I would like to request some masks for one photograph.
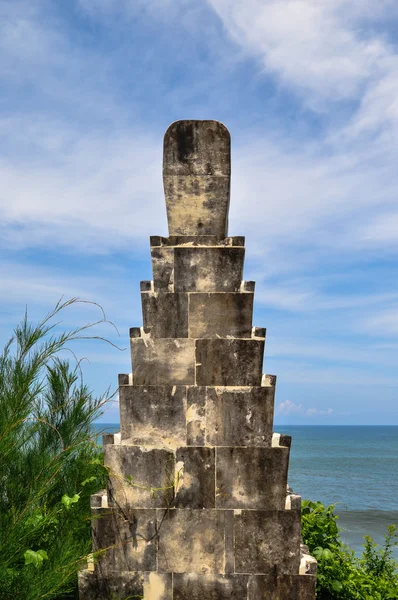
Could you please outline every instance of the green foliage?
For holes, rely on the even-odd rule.
[[[37,568],[41,566],[44,560],[48,560],[48,555],[46,551],[42,549],[38,550],[39,551],[27,550],[24,554],[25,562],[25,566],[31,564],[35,566]]]
[[[26,315],[0,356],[0,600],[72,599],[76,597],[77,572],[91,548],[89,495],[104,487],[105,479],[101,451],[96,445],[92,427],[93,422],[101,413],[104,398],[94,398],[81,379],[80,365],[71,366],[60,354],[71,340],[88,337],[87,331],[94,323],[70,332],[56,333],[55,317],[68,306],[77,302],[73,300],[57,305],[43,321],[36,325],[30,325]]]
[[[318,560],[317,591],[317,600],[398,600],[398,565],[393,559],[393,549],[398,543],[397,528],[393,525],[389,526],[385,539],[384,547],[380,548],[369,536],[365,536],[365,548],[360,558],[356,557],[354,551],[344,544],[339,537],[339,529],[337,524],[338,516],[334,514],[334,505],[326,507],[320,502],[312,502],[305,499],[302,510],[302,529],[303,541],[309,547],[310,553]]]

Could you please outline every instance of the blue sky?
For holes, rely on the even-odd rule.
[[[0,71],[2,86],[0,101],[0,279],[1,287],[0,342],[6,342],[27,306],[33,321],[45,315],[60,297],[78,297],[100,303],[121,332],[118,339],[111,328],[101,325],[96,332],[127,348],[129,327],[141,324],[139,281],[151,278],[148,235],[167,234],[161,176],[162,137],[169,123],[181,118],[218,119],[226,124],[232,135],[232,185],[230,235],[246,235],[246,279],[256,279],[255,325],[268,327],[264,372],[277,374],[276,423],[319,424],[398,424],[398,49],[397,45],[398,5],[395,0],[244,0],[67,0],[1,0],[0,5]],[[129,372],[129,355],[101,342],[81,342],[72,349],[90,360],[84,363],[85,379],[96,392],[116,387],[117,372]],[[81,304],[65,314],[64,327],[72,327],[98,317],[94,307]],[[118,421],[117,400],[110,402],[103,421]]]

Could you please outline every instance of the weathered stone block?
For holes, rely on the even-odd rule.
[[[216,453],[216,508],[222,508],[276,510],[283,510],[285,506],[289,452],[289,448],[234,447],[236,448],[219,447]]]
[[[272,436],[275,388],[258,386],[254,387],[238,387],[233,389],[220,387],[214,387],[198,388],[205,398],[206,432],[206,445],[215,446],[251,446],[270,447]],[[192,388],[188,388],[188,407],[191,403],[190,396]],[[197,392],[195,399],[197,403],[200,392]],[[189,437],[187,443],[191,443]]]
[[[143,448],[135,446],[125,445],[112,446],[108,445],[104,447],[104,464],[109,470],[109,486],[108,490],[109,502],[113,501],[118,505],[138,508],[169,507],[174,495],[174,482],[175,460],[174,453],[166,449],[152,448]]]
[[[301,513],[302,503],[302,499],[300,495],[291,492],[289,487],[288,489],[285,501],[285,509],[288,510],[293,510],[300,511]]]
[[[118,385],[121,386],[125,385],[129,385],[133,382],[131,381],[130,380],[130,375],[128,374],[118,374]]]
[[[116,433],[104,433],[102,436],[102,440],[103,446],[110,444],[116,444],[120,443],[120,432]]]
[[[194,348],[195,341],[186,338],[170,339],[135,338],[137,339],[131,339],[131,351],[135,385],[142,385],[193,384],[194,380],[195,349]]]
[[[164,179],[164,184],[169,230],[170,234],[186,235],[195,234],[209,235],[216,234],[222,237],[226,236],[228,227],[227,214],[229,202],[230,184],[229,177],[214,177],[210,175],[167,175]]]
[[[140,281],[140,291],[143,292],[148,292],[152,291],[153,283],[151,280]]]
[[[228,446],[250,446],[271,447],[272,434],[275,388],[262,386],[248,387],[237,387],[187,386],[187,445]]]
[[[235,573],[267,574],[274,571],[280,574],[295,574],[299,572],[300,556],[301,530],[300,514],[296,511],[276,511],[243,510],[235,512],[235,525],[234,529],[235,539]]]
[[[79,572],[79,584],[80,598],[83,600],[122,600],[136,598],[142,598],[146,600],[172,600],[172,574],[160,574],[153,572],[124,572],[108,574],[102,572],[97,569],[94,573],[87,570]]]
[[[185,573],[183,574],[175,574],[173,584],[174,600],[246,600],[247,596],[248,575],[204,575],[196,573]]]
[[[316,579],[314,576],[302,575],[281,575],[274,572],[267,575],[251,575],[249,578],[247,600],[314,600],[315,594]]]
[[[261,327],[253,327],[252,329],[252,333],[251,337],[256,338],[265,338],[266,336],[266,329]]]
[[[136,445],[143,446],[174,447],[186,445],[186,386],[170,386],[122,386],[119,390],[119,397],[121,432],[122,440]]]
[[[252,329],[253,293],[238,293],[220,292],[218,293],[193,293],[189,294],[189,311],[188,315],[189,327],[189,338],[213,338],[231,336],[242,338],[250,338]]]
[[[106,499],[105,501],[107,504],[107,493],[106,489],[102,489],[95,493],[90,496],[90,507],[93,508],[100,508],[103,506],[104,498]]]
[[[186,509],[171,509],[166,512],[158,510],[159,531],[158,562],[158,572],[164,572],[185,573],[189,572],[202,573],[224,573],[226,560],[225,529],[225,511],[209,509],[205,510]]]
[[[200,386],[260,386],[261,384],[264,349],[264,339],[199,339],[195,341],[196,355],[196,384]]]
[[[164,138],[163,180],[166,201],[167,215],[170,235],[195,235],[200,234],[225,236],[227,231],[230,187],[230,134],[223,125],[214,121],[178,121],[169,127]]]
[[[215,453],[214,448],[196,447],[183,448],[178,448],[176,452],[176,476],[175,474],[176,486],[175,491],[176,495],[174,505],[179,508],[186,507],[195,509],[204,508],[215,508]]]
[[[188,337],[188,295],[185,293],[146,292],[141,294],[142,310],[144,327],[150,328],[152,338],[184,338]]]
[[[171,124],[164,135],[163,158],[163,175],[208,175],[229,177],[231,172],[230,155],[230,135],[228,130],[222,123],[212,120],[180,120]]]
[[[156,571],[157,566],[156,511],[152,510],[129,509],[124,506],[104,509],[96,509],[92,511],[93,518],[92,525],[93,551],[103,550],[98,558],[98,566],[100,570],[106,573],[121,571]]]
[[[254,294],[255,288],[255,281],[249,281],[243,280],[241,286],[241,291],[246,292],[253,292]]]
[[[174,248],[162,247],[151,248],[151,255],[153,275],[153,283],[154,291],[173,291],[174,277]]]
[[[150,247],[177,246],[186,245],[195,247],[200,246],[233,246],[241,247],[245,246],[245,237],[241,236],[221,237],[217,235],[171,235],[168,237],[154,236],[150,236]]]
[[[174,291],[179,292],[239,292],[241,284],[245,249],[240,247],[176,247],[174,259]]]

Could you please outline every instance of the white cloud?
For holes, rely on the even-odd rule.
[[[208,0],[217,12],[228,32],[236,42],[261,59],[266,69],[276,74],[282,82],[302,95],[309,104],[326,103],[357,97],[364,85],[388,68],[379,63],[392,55],[391,48],[383,37],[359,25],[365,20],[383,15],[390,2],[380,2],[376,12],[367,0],[362,1],[360,11],[358,4],[353,11],[350,0],[325,0],[317,2],[310,0],[248,0],[244,5],[233,0]]]
[[[295,404],[289,400],[280,403],[277,408],[276,413],[279,414],[289,415],[290,414],[303,414],[305,410],[302,405],[303,404]]]
[[[323,410],[315,408],[309,408],[306,413],[308,416],[312,416],[329,415],[333,414],[334,410],[330,408]]]
[[[0,195],[1,237],[17,247],[55,244],[98,253],[106,252],[113,248],[126,247],[131,240],[165,232],[165,213],[164,202],[160,201],[162,193],[160,139],[156,145],[152,137],[134,132],[112,135],[108,132],[86,133],[82,137],[81,132],[58,122],[37,120],[31,128],[29,117],[25,125],[22,120],[0,122],[0,133],[4,139],[10,139],[16,130],[21,145],[27,153],[29,148],[36,156],[16,157],[0,161],[1,190]]]
[[[310,408],[306,408],[301,404],[296,404],[289,400],[280,403],[277,408],[276,414],[288,416],[289,415],[314,416],[326,416],[330,415],[334,413],[333,409],[329,408],[325,409]]]
[[[390,336],[396,337],[398,334],[398,305],[392,307],[386,308],[382,311],[375,313],[363,321],[363,326],[366,330],[379,336]]]
[[[123,117],[128,111],[125,104],[116,101],[106,84],[110,66],[91,47],[84,53],[80,47],[72,49],[71,42],[54,17],[44,20],[37,6],[24,12],[25,3],[18,2],[3,25],[4,67],[12,57],[19,61],[15,71],[22,82],[37,80],[51,98],[75,106],[76,114],[84,107],[85,127],[32,110],[12,119],[4,117],[0,124],[3,151],[9,155],[0,161],[0,239],[15,248],[54,244],[83,251],[101,253],[126,247],[151,234],[167,232],[161,178],[161,132],[143,132],[140,126],[126,128]],[[373,247],[375,237],[379,246],[397,247],[397,240],[388,221],[398,185],[395,156],[383,142],[371,147],[340,141],[348,132],[344,127],[333,132],[335,138],[302,143],[285,134],[279,139],[274,135],[256,135],[247,143],[241,141],[233,146],[233,180],[231,210],[231,232],[250,234],[250,244],[263,255],[272,246],[276,255],[281,247],[286,247],[287,261],[293,265],[291,245],[308,244],[314,256]],[[255,46],[261,52],[276,52],[285,65],[280,72],[287,74],[291,60],[301,63],[292,66],[292,73],[322,90],[325,85],[338,85],[348,91],[347,82],[367,77],[363,64],[364,49],[356,27],[359,12],[351,8],[347,2],[265,2],[253,1],[248,8],[235,3],[214,0],[213,4],[228,27],[243,28],[246,33],[239,36],[239,43]],[[135,12],[134,3],[125,1],[119,5],[102,0],[85,0],[81,4],[94,19],[96,13]],[[313,294],[307,289],[296,289],[293,294],[275,291],[268,292],[269,301],[295,307],[305,305]],[[338,56],[345,54],[355,66],[355,77],[342,71],[335,78],[323,70],[323,62],[339,65]],[[318,62],[319,77],[307,78],[303,66],[309,63],[308,52],[312,61]],[[106,112],[113,114],[114,130],[92,122]],[[25,56],[21,27],[29,28],[33,51]],[[360,2],[367,19],[376,18],[370,2]],[[372,231],[371,223],[380,217],[381,208],[387,219]],[[391,5],[385,1],[375,15],[382,16]],[[189,12],[191,3],[182,0],[180,7]],[[381,43],[391,59],[391,48],[381,38]],[[205,15],[201,13],[198,23],[206,24]],[[147,7],[155,10],[158,3],[149,2]],[[273,15],[277,26],[273,27],[268,15]],[[304,22],[298,26],[297,11]],[[331,41],[325,42],[325,27]],[[42,40],[40,48],[34,39]],[[43,46],[47,60],[41,55]]]

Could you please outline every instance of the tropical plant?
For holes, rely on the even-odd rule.
[[[320,502],[314,502],[304,500],[302,510],[302,530],[303,540],[312,554],[318,561],[317,586],[317,600],[398,600],[398,566],[393,557],[393,549],[398,543],[397,529],[395,525],[389,526],[383,547],[379,547],[370,536],[365,536],[365,548],[361,557],[356,557],[354,551],[342,542],[337,524],[338,516],[334,513],[335,505],[325,506]]]
[[[91,548],[89,495],[104,486],[105,472],[102,466],[101,450],[96,444],[96,437],[92,425],[101,413],[106,395],[96,398],[83,382],[79,361],[73,366],[63,357],[70,341],[83,338],[93,338],[89,330],[100,321],[66,332],[57,333],[59,326],[55,321],[64,310],[79,301],[74,299],[59,304],[37,325],[30,324],[26,314],[0,356],[0,600],[31,600],[59,598],[77,598],[77,572]]]

